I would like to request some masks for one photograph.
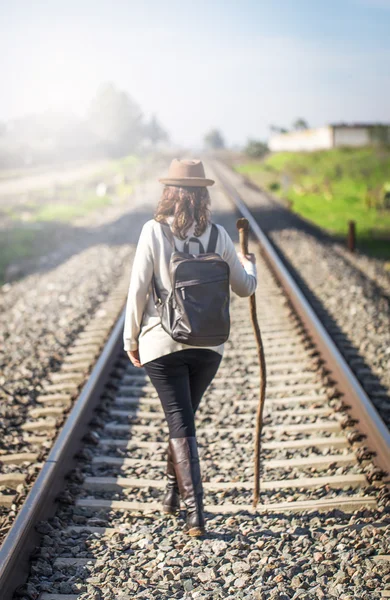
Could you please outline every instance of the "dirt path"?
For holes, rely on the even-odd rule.
[[[108,168],[110,163],[107,159],[77,166],[66,166],[61,169],[59,168],[39,173],[24,176],[16,178],[12,177],[0,180],[0,202],[2,197],[6,196],[25,193],[38,190],[57,185],[61,185],[70,184],[77,181],[90,178]]]

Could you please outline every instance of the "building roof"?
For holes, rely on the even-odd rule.
[[[366,123],[362,122],[352,123],[345,123],[342,122],[338,123],[333,123],[329,124],[330,127],[335,128],[366,128],[364,129],[379,127],[390,127],[390,123]]]

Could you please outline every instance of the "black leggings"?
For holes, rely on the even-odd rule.
[[[144,367],[160,398],[168,425],[170,438],[195,437],[195,414],[204,393],[214,377],[217,371],[222,358],[220,354],[212,350],[202,349],[188,349],[166,355],[145,364]]]

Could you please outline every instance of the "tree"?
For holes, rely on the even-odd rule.
[[[306,120],[302,118],[297,118],[299,119],[296,119],[292,126],[294,130],[305,130],[309,128],[309,126]]]
[[[279,134],[283,134],[288,132],[289,131],[285,128],[275,125],[271,124],[269,128],[271,132],[272,133]]]
[[[390,126],[378,124],[369,129],[370,140],[373,145],[384,146],[390,146]]]
[[[146,124],[145,129],[145,137],[151,141],[154,146],[160,141],[165,141],[168,139],[168,135],[166,131],[162,127],[159,123],[155,115],[153,115],[149,123]]]
[[[266,143],[257,140],[249,139],[245,148],[244,151],[249,157],[254,158],[259,158],[264,156],[268,151],[268,147]]]
[[[99,137],[109,154],[116,157],[125,155],[135,151],[144,135],[141,109],[131,98],[125,91],[118,90],[113,84],[109,83],[101,86],[91,104],[88,115],[88,120],[91,130]]]
[[[222,135],[218,129],[213,129],[206,134],[204,138],[204,142],[206,147],[213,149],[221,149],[225,147],[225,143],[223,138]]]

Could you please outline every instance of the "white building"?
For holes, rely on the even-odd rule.
[[[379,142],[383,142],[390,143],[390,125],[378,124],[334,124],[314,129],[298,130],[286,133],[271,136],[268,143],[270,150],[275,152],[280,151],[310,151],[340,147],[359,147],[373,145]]]

